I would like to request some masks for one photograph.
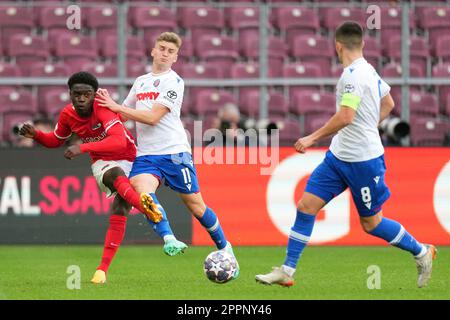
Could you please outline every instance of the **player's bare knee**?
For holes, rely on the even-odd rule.
[[[375,229],[379,222],[378,220],[374,219],[361,218],[360,221],[360,223],[363,229],[366,233],[370,233],[371,232]]]
[[[114,167],[104,173],[103,178],[103,182],[106,186],[112,190],[115,190],[114,185],[114,181],[120,176],[125,176],[125,174],[123,170],[119,167]]]
[[[297,209],[301,212],[308,214],[312,214],[313,215],[317,214],[318,210],[312,205],[307,201],[304,201],[303,199],[298,202]]]

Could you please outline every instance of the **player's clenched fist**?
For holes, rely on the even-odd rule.
[[[64,153],[64,157],[70,160],[79,155],[82,154],[81,150],[79,145],[72,145],[66,149]]]
[[[33,125],[32,125],[28,123],[24,123],[20,129],[19,130],[19,134],[25,137],[30,138],[34,138],[36,134],[36,130]]]
[[[308,136],[303,138],[298,139],[294,146],[297,152],[301,153],[305,153],[307,148],[308,148],[314,144],[314,140]]]

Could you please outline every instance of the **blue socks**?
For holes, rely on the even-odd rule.
[[[216,246],[219,250],[225,248],[227,241],[224,234],[218,219],[215,213],[211,209],[207,207],[204,214],[201,218],[197,218],[201,225],[206,228],[210,235],[213,241],[215,242]]]
[[[297,214],[295,222],[291,230],[289,237],[287,249],[287,253],[285,261],[283,265],[288,267],[292,269],[292,274],[294,270],[295,271],[298,261],[301,255],[309,240],[312,233],[315,221],[316,216],[314,215],[306,214],[297,210]]]
[[[163,216],[163,218],[159,223],[155,223],[148,219],[147,220],[153,229],[161,238],[165,240],[164,237],[169,235],[173,236],[173,232],[168,221],[166,213],[164,209],[159,202],[156,196],[156,194],[152,193],[149,194],[152,196],[154,202],[156,203],[160,210]]]
[[[402,249],[411,252],[415,256],[419,255],[425,247],[421,244],[405,230],[403,226],[397,222],[386,218],[382,218],[381,222],[369,233],[374,236],[381,238],[388,242],[392,245],[398,247]]]

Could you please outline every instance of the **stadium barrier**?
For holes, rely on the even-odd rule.
[[[63,158],[61,150],[33,149],[3,149],[0,161],[0,244],[15,244],[26,243],[37,244],[102,243],[107,228],[110,203],[99,191],[90,171],[89,159],[85,156],[69,161]],[[302,155],[295,153],[292,148],[280,148],[275,156],[271,175],[261,173],[269,166],[267,161],[248,162],[254,149],[224,149],[223,158],[217,157],[215,163],[204,161],[196,165],[200,183],[201,191],[206,202],[218,215],[228,238],[235,245],[286,245],[287,235],[295,217],[295,206],[301,195],[309,175],[323,158],[326,149],[313,149]],[[387,174],[385,179],[393,195],[382,208],[387,217],[397,220],[420,241],[443,245],[450,245],[450,148],[387,148],[386,153]],[[312,237],[311,244],[335,245],[383,245],[383,241],[365,234],[360,226],[356,209],[352,203],[350,192],[346,191],[327,205],[319,214]],[[171,225],[179,239],[195,245],[212,245],[210,238],[197,221],[190,216],[177,196],[166,187],[158,189],[158,197],[168,213]],[[162,243],[139,214],[132,214],[128,220],[125,241],[129,243]],[[247,161],[242,164],[230,164],[238,152],[243,152]],[[195,148],[194,159],[202,159],[207,148]],[[233,157],[225,158],[234,151]]]

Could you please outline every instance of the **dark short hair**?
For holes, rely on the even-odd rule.
[[[74,74],[69,78],[68,83],[69,89],[72,89],[73,85],[78,84],[85,84],[89,85],[93,87],[94,91],[98,91],[97,90],[99,86],[97,78],[89,72],[82,71]]]
[[[356,22],[352,21],[346,21],[340,25],[337,29],[335,33],[335,37],[336,41],[342,43],[344,47],[351,50],[361,48],[363,40],[363,30],[360,24]]]

